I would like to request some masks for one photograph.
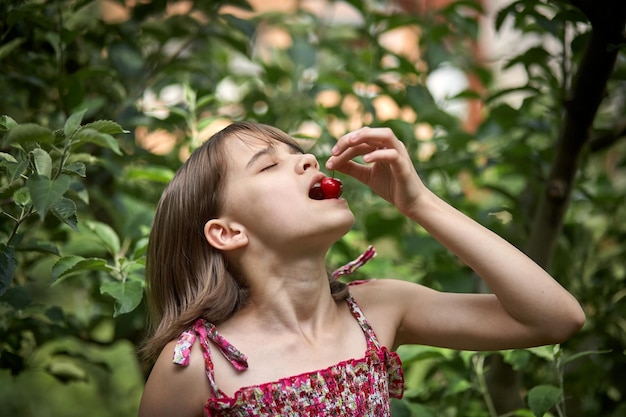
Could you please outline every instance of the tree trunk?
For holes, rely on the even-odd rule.
[[[550,172],[533,219],[533,225],[526,249],[528,255],[544,268],[549,268],[578,171],[584,153],[591,137],[592,124],[600,104],[605,95],[607,82],[613,70],[620,44],[624,41],[623,33],[626,22],[626,2],[617,2],[610,6],[607,1],[591,3],[584,1],[571,1],[575,5],[579,6],[591,21],[592,29],[590,40],[577,72],[569,99],[565,102],[564,116]]]
[[[571,0],[571,4],[579,8],[591,22],[592,30],[587,48],[579,64],[569,97],[564,104],[563,118],[551,168],[544,188],[533,216],[533,224],[526,248],[526,253],[543,268],[549,269],[579,168],[590,141],[593,122],[599,107],[605,95],[607,83],[614,67],[620,46],[624,41],[624,30],[626,23],[626,1]],[[494,405],[499,414],[514,411],[521,403],[519,376],[509,365],[500,360],[491,362],[487,381],[494,399]]]

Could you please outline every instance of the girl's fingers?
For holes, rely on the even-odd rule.
[[[379,162],[392,162],[398,159],[398,153],[396,149],[390,148],[378,148],[378,149],[363,155],[363,160],[368,163]]]
[[[388,128],[373,128],[365,127],[349,133],[340,138],[337,144],[339,148],[344,147],[366,144],[374,148],[389,147],[395,147],[398,141],[392,130]]]
[[[332,150],[332,154],[326,165],[327,169],[337,169],[348,161],[358,156],[363,156],[365,162],[375,162],[380,157],[377,155],[394,155],[386,152],[381,153],[378,151],[393,150],[396,148],[399,141],[390,129],[386,128],[371,128],[365,127],[349,133],[339,138]],[[387,157],[380,160],[389,160]]]

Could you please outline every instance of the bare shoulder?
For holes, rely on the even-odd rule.
[[[149,416],[154,417],[164,416],[199,417],[203,415],[203,408],[210,395],[210,387],[205,373],[203,356],[198,341],[192,346],[189,366],[182,366],[173,363],[173,355],[176,341],[172,341],[165,346],[154,366],[146,383],[139,410],[139,417]]]
[[[391,349],[396,347],[397,335],[406,313],[409,301],[413,306],[420,305],[420,298],[424,299],[434,291],[419,284],[393,279],[373,279],[365,282],[350,285],[350,292],[374,330],[380,342]]]

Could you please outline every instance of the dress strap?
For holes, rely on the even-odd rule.
[[[354,260],[349,262],[332,272],[331,276],[333,280],[337,280],[341,275],[350,274],[354,272],[370,260],[376,256],[376,249],[371,245],[360,255]]]
[[[360,308],[352,296],[349,296],[346,300],[352,313],[363,330],[367,338],[368,347],[371,344],[381,357],[385,364],[387,370],[388,386],[389,392],[392,397],[398,398],[402,398],[404,390],[404,377],[401,359],[397,353],[393,351],[389,351],[386,347],[381,345],[377,338],[373,329]],[[356,285],[365,283],[368,281],[356,281],[349,284]]]
[[[205,371],[214,395],[219,392],[215,382],[213,361],[211,357],[209,340],[214,343],[222,354],[233,366],[237,371],[242,371],[248,368],[247,357],[220,335],[214,325],[205,321],[204,319],[198,319],[191,328],[181,334],[175,346],[173,359],[173,363],[183,366],[189,365],[191,349],[198,335],[205,363]]]
[[[350,294],[346,300],[351,312],[356,319],[366,336],[368,340],[368,344],[371,342],[376,349],[380,349],[381,346],[379,342],[373,329],[367,320],[364,314],[352,296]]]

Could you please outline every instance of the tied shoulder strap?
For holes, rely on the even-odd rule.
[[[351,274],[361,267],[370,260],[376,256],[376,252],[374,247],[371,244],[361,255],[354,260],[350,262],[335,270],[331,275],[332,279],[336,280],[342,275]]]
[[[212,364],[210,357],[210,347],[208,341],[212,341],[227,360],[238,370],[244,370],[248,368],[247,357],[220,335],[214,325],[206,322],[202,319],[198,319],[190,329],[182,333],[177,342],[174,351],[173,362],[182,366],[187,366],[189,363],[191,349],[198,335],[201,345],[206,364]]]

